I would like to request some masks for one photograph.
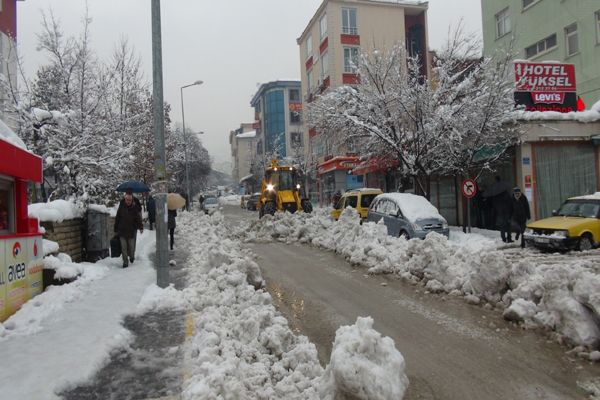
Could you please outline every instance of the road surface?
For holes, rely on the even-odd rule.
[[[393,339],[406,360],[410,385],[405,400],[419,399],[472,400],[589,399],[581,385],[600,377],[600,367],[565,354],[567,349],[546,340],[543,335],[518,328],[504,321],[499,312],[469,305],[462,300],[441,295],[425,294],[423,287],[411,285],[385,275],[367,275],[365,269],[351,265],[336,254],[308,246],[270,243],[266,244],[249,244],[249,248],[255,253],[268,287],[279,309],[288,319],[296,332],[306,335],[317,346],[322,364],[327,364],[337,328],[341,325],[353,324],[358,316],[370,316],[375,320],[374,328]],[[234,207],[225,207],[226,221],[230,224],[257,217],[256,213],[244,211]]]

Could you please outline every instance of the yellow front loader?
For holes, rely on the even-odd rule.
[[[308,199],[302,198],[299,193],[301,186],[298,180],[298,174],[296,169],[291,166],[280,166],[276,160],[273,160],[270,166],[266,168],[263,180],[261,186],[261,192],[259,202],[259,218],[267,214],[274,215],[276,211],[283,212],[287,211],[291,213],[302,211],[308,213],[312,212],[312,205]]]

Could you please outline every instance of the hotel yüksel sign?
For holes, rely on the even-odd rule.
[[[516,86],[514,97],[516,104],[525,106],[525,111],[553,111],[565,113],[573,111],[577,111],[577,103],[575,69],[574,65],[570,64],[548,63],[533,63],[522,61],[514,61],[514,67]]]

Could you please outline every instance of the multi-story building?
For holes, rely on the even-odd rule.
[[[231,155],[233,163],[232,176],[234,182],[238,182],[240,186],[240,190],[245,191],[248,189],[252,190],[256,179],[253,179],[252,170],[253,163],[256,162],[257,133],[254,129],[256,123],[242,123],[239,128],[230,132],[229,139],[231,150]]]
[[[255,111],[257,138],[257,151],[259,156],[266,157],[276,157],[280,159],[293,156],[298,152],[302,152],[303,145],[302,130],[302,103],[300,82],[291,80],[279,80],[262,84],[251,100],[251,105]]]
[[[600,2],[584,0],[481,0],[482,10],[484,49],[484,55],[491,55],[498,50],[503,51],[513,41],[513,50],[517,52],[516,58],[534,62],[555,61],[575,65],[577,93],[584,101],[588,108],[600,99]]]
[[[17,26],[17,1],[24,1],[22,0],[0,0],[0,71],[8,85],[16,91],[17,79],[17,48],[16,44]],[[15,116],[8,110],[7,104],[10,89],[5,87],[0,87],[0,118],[10,127],[16,131],[18,127]]]
[[[428,66],[427,2],[395,0],[324,0],[297,41],[300,51],[302,92],[305,103],[310,103],[317,96],[330,88],[355,84],[360,80],[356,68],[360,51],[369,52],[376,48],[382,50],[389,49],[399,43],[406,45],[409,55],[422,57],[423,74],[427,74]],[[333,146],[326,136],[305,126],[303,130],[306,145],[305,150],[312,181],[317,183],[309,188],[313,201],[318,198],[320,202],[327,202],[337,190],[343,190],[364,185],[363,175],[350,174],[360,163],[350,142],[340,146]],[[386,174],[375,165],[364,174]],[[378,180],[385,186],[385,178]]]

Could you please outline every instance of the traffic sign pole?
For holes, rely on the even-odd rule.
[[[463,195],[467,200],[467,214],[466,219],[467,221],[468,233],[471,233],[471,219],[470,215],[471,203],[471,199],[476,195],[477,191],[477,187],[475,181],[471,179],[465,179],[462,184],[461,190]]]

